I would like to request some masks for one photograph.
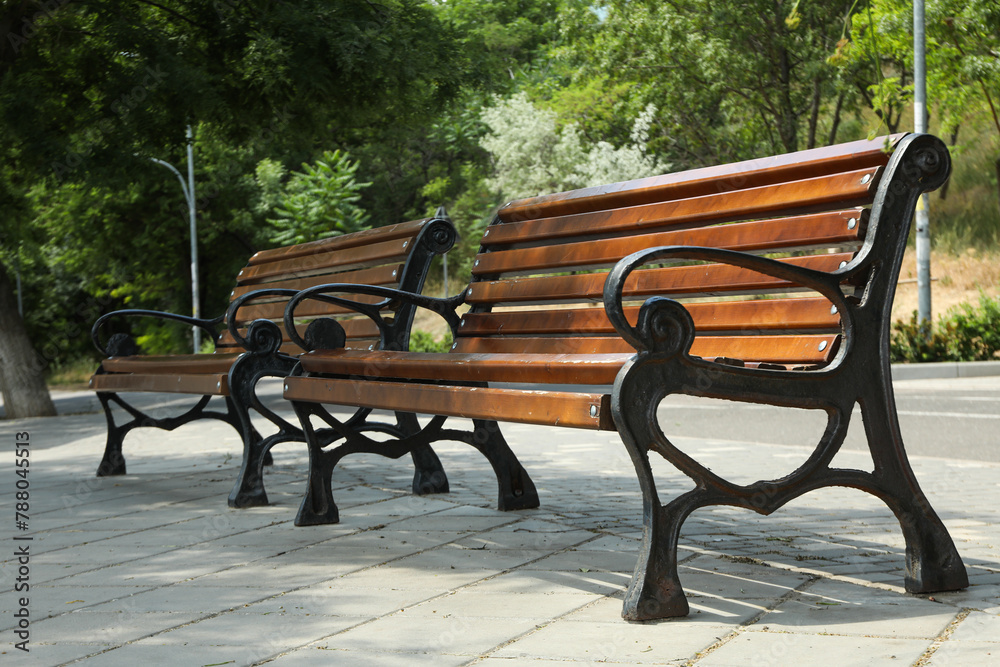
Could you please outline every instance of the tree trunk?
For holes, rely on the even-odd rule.
[[[0,391],[3,397],[6,418],[15,419],[28,417],[51,416],[56,414],[44,377],[45,363],[34,350],[16,306],[16,299],[6,269],[0,263]]]
[[[997,176],[998,198],[998,206],[1000,206],[1000,157],[998,157],[995,162],[995,167]]]

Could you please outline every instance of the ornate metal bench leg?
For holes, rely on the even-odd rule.
[[[98,393],[97,396],[105,413],[107,424],[107,437],[105,450],[102,460],[97,469],[96,476],[100,477],[125,475],[127,470],[122,450],[124,436],[130,429],[115,424],[110,405],[110,401],[114,394],[104,393]]]
[[[449,485],[447,477],[440,460],[430,445],[418,445],[412,450],[411,455],[415,468],[412,486],[413,493],[417,495],[423,495],[449,492]],[[420,431],[420,426],[414,414],[405,413],[397,413],[398,426],[404,433],[414,434]]]
[[[228,498],[228,506],[235,508],[242,508],[268,505],[268,500],[263,481],[263,466],[267,464],[266,459],[270,457],[270,453],[262,449],[263,439],[250,420],[248,404],[235,390],[232,397],[226,400],[230,403],[230,410],[237,418],[237,429],[241,436],[244,448],[241,467],[234,486]]]
[[[906,457],[894,411],[885,410],[882,400],[867,400],[862,405],[870,448],[875,464],[874,478],[879,482],[878,495],[887,503],[898,519],[906,542],[906,562],[905,589],[912,594],[956,590],[969,586],[966,569],[946,528],[921,490]]]
[[[309,418],[313,408],[309,405],[293,402],[293,407],[301,422],[309,454],[309,466],[307,491],[294,522],[296,526],[306,526],[339,523],[339,512],[334,500],[332,490],[332,474],[339,458],[328,452],[324,452]]]
[[[622,615],[626,620],[636,621],[688,615],[689,606],[678,576],[677,565],[677,548],[681,526],[689,513],[702,504],[697,501],[698,491],[692,491],[674,500],[666,506],[661,506],[648,458],[648,448],[637,444],[630,426],[616,416],[620,434],[634,464],[643,497],[643,535],[638,559],[632,580],[626,592]]]
[[[497,423],[493,421],[474,420],[474,429],[470,443],[488,459],[497,477],[498,483],[498,510],[505,511],[538,508],[539,501],[536,489],[528,474],[506,442]]]

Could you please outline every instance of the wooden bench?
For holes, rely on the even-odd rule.
[[[224,420],[239,432],[244,446],[241,470],[229,498],[229,506],[242,507],[268,504],[263,482],[263,466],[270,461],[269,449],[280,442],[303,440],[302,431],[267,407],[256,394],[256,384],[264,377],[285,377],[302,349],[285,334],[281,322],[288,298],[305,288],[333,281],[376,285],[419,294],[433,257],[450,249],[457,235],[442,208],[438,216],[256,253],[238,275],[227,313],[213,319],[200,319],[146,310],[121,310],[102,316],[94,325],[91,336],[99,350],[107,357],[90,381],[104,409],[108,425],[106,448],[97,476],[122,475],[127,472],[121,446],[126,433],[144,425],[170,430],[201,418]],[[345,336],[338,342],[348,349],[375,349],[384,343],[393,349],[407,349],[414,308],[410,303],[361,295],[348,308],[316,302],[301,311],[303,318],[323,317],[319,322],[339,321],[338,330]],[[113,320],[148,316],[200,326],[215,342],[215,353],[159,356],[142,355],[130,335],[116,332],[104,346],[100,341]],[[169,417],[153,417],[120,397],[118,392],[170,392],[202,396],[193,406]],[[424,447],[414,451],[415,470],[414,491],[424,493],[447,490],[447,480],[432,449]],[[251,409],[267,418],[278,430],[264,439],[251,422]],[[211,397],[223,397],[225,410],[208,409]],[[111,408],[114,404],[126,412],[127,418],[118,425]],[[312,328],[306,338],[324,340],[321,329]],[[393,433],[413,426],[402,416]],[[367,313],[380,315],[378,320],[355,313],[359,306]]]
[[[308,491],[297,520],[300,525],[338,520],[331,490],[332,469],[344,454],[362,451],[399,457],[414,447],[445,439],[470,443],[484,454],[497,472],[500,509],[537,507],[536,489],[495,425],[499,421],[618,431],[634,462],[643,495],[644,534],[637,566],[622,611],[629,620],[685,615],[689,608],[678,578],[676,553],[681,524],[695,508],[729,504],[767,515],[806,492],[825,486],[850,486],[879,496],[898,517],[906,543],[906,590],[916,593],[967,587],[966,572],[947,531],[921,491],[907,461],[897,421],[888,355],[890,307],[918,194],[940,186],[951,171],[946,146],[930,135],[899,135],[507,203],[484,233],[467,290],[452,300],[436,300],[373,287],[329,286],[310,289],[290,300],[286,322],[291,326],[296,307],[335,292],[397,298],[441,312],[456,335],[453,350],[445,354],[319,349],[305,353],[284,386],[305,428],[311,461]],[[673,393],[825,411],[828,427],[808,460],[791,474],[740,485],[719,476],[673,445],[657,425],[656,410],[662,398]],[[323,403],[433,414],[418,434],[378,443],[325,410]],[[844,439],[855,404],[860,404],[874,465],[872,473],[830,466]],[[693,479],[694,487],[664,505],[659,499],[648,458],[654,452]],[[447,417],[471,418],[472,428],[444,428]],[[461,317],[453,310],[463,303],[472,307]]]

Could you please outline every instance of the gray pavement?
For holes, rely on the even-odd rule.
[[[541,508],[511,514],[494,510],[496,485],[486,461],[468,446],[438,446],[453,492],[420,498],[409,495],[410,464],[371,456],[347,457],[333,477],[341,524],[299,529],[291,525],[304,487],[305,451],[294,443],[279,447],[267,480],[271,506],[236,512],[224,504],[241,454],[236,433],[221,423],[200,422],[169,432],[150,430],[131,434],[125,444],[129,476],[99,479],[92,476],[103,450],[104,422],[86,393],[56,395],[63,417],[0,422],[0,439],[9,458],[0,488],[4,544],[0,574],[0,650],[3,664],[170,665],[563,665],[574,662],[713,666],[825,663],[840,665],[1000,665],[1000,501],[997,424],[1000,377],[900,381],[896,387],[905,438],[927,448],[910,457],[919,481],[949,528],[970,573],[971,586],[960,592],[913,597],[902,590],[903,545],[897,522],[885,506],[869,495],[846,489],[814,491],[768,518],[728,508],[700,509],[685,524],[681,542],[681,577],[693,609],[689,618],[630,624],[620,618],[622,595],[635,563],[641,526],[641,500],[631,464],[616,435],[506,424],[505,433],[540,490]],[[772,477],[795,468],[809,453],[796,415],[734,413],[732,404],[704,407],[670,397],[661,408],[661,422],[680,446],[717,472],[740,482]],[[14,440],[18,431],[31,434],[29,530],[15,534]],[[30,654],[15,649],[18,597],[28,597]],[[16,594],[16,545],[30,544],[30,592]],[[690,482],[664,464],[658,468],[662,498],[688,489]],[[971,422],[974,444],[959,458],[939,435],[960,433]],[[867,452],[845,447],[837,464],[871,468]],[[165,411],[182,398],[152,395],[143,399]]]

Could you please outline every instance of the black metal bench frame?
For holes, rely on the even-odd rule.
[[[124,318],[148,317],[197,326],[217,343],[225,328],[244,352],[228,370],[226,393],[220,385],[205,388],[216,390],[199,397],[194,405],[177,415],[154,417],[128,402],[115,391],[96,391],[106,418],[108,430],[104,454],[96,472],[97,477],[126,475],[126,464],[122,449],[125,436],[135,428],[150,427],[170,431],[199,419],[215,419],[227,423],[239,433],[244,448],[240,470],[228,500],[229,507],[241,508],[268,505],[263,478],[264,466],[272,464],[271,449],[280,443],[306,440],[302,430],[273,411],[257,396],[257,385],[264,377],[283,378],[296,366],[297,357],[282,351],[283,337],[279,327],[267,319],[251,322],[244,336],[237,323],[239,310],[260,299],[295,296],[299,290],[263,287],[233,299],[225,314],[211,319],[201,319],[165,312],[136,309],[119,310],[101,316],[92,326],[91,337],[96,348],[107,358],[138,356],[142,353],[131,334],[115,333],[102,345],[101,333],[107,322]],[[400,291],[420,293],[433,258],[448,251],[457,239],[456,230],[442,208],[437,217],[427,221],[414,240],[400,277]],[[415,310],[414,306],[388,298],[366,306],[367,313],[378,313],[380,336],[387,349],[407,349]],[[447,477],[436,454],[428,445],[412,451],[414,465],[413,492],[419,494],[448,492]],[[360,429],[379,430],[401,437],[414,427],[411,416],[398,415],[396,424],[365,421],[369,411],[360,411],[353,423]],[[324,334],[323,324],[337,320],[321,319],[304,334],[310,345],[329,340]],[[278,430],[264,438],[252,423],[251,410],[263,416]],[[118,424],[111,406],[118,406],[131,418]],[[212,397],[224,398],[225,410],[208,409]],[[101,366],[94,375],[112,375]],[[337,338],[335,344],[343,346],[344,338]]]
[[[888,345],[892,297],[918,196],[943,184],[950,173],[950,159],[943,143],[928,135],[909,135],[899,141],[884,170],[871,210],[868,234],[854,260],[829,274],[746,253],[705,247],[655,247],[624,258],[612,270],[604,284],[604,307],[618,334],[636,350],[618,374],[611,394],[609,427],[618,430],[636,468],[643,496],[644,533],[638,562],[625,599],[623,616],[632,621],[684,615],[690,611],[677,574],[677,547],[681,526],[692,510],[711,505],[736,506],[767,515],[805,493],[822,487],[847,486],[871,493],[886,503],[899,521],[906,542],[905,585],[908,592],[923,593],[964,588],[969,584],[965,569],[944,524],[931,507],[908,463],[900,433],[892,388]],[[815,369],[752,368],[690,355],[696,329],[686,307],[671,299],[655,296],[644,301],[634,327],[625,316],[622,297],[625,282],[639,266],[666,260],[701,260],[741,267],[811,288],[831,301],[841,315],[842,343],[830,363]],[[674,446],[657,426],[656,409],[662,398],[674,393],[788,407],[823,409],[828,415],[827,428],[815,450],[797,470],[780,478],[740,486],[720,477]],[[330,489],[332,470],[344,455],[367,451],[396,459],[416,447],[447,439],[468,443],[486,455],[498,477],[500,510],[536,507],[539,501],[532,482],[504,440],[495,422],[476,418],[472,430],[445,429],[446,416],[433,416],[421,430],[394,441],[378,442],[362,434],[351,421],[338,420],[323,407],[322,397],[299,394],[291,379],[305,375],[300,366],[290,374],[285,394],[294,404],[309,445],[311,477],[296,524],[332,523],[339,519]],[[454,310],[464,302],[466,293],[443,300],[365,286],[333,285],[306,290],[289,301],[285,324],[294,332],[292,317],[297,304],[310,299],[344,299],[330,293],[367,294],[399,299],[440,313],[457,334],[461,320]],[[874,465],[873,472],[831,467],[844,440],[855,403],[860,405]],[[650,451],[660,455],[692,479],[696,487],[664,505],[659,499],[649,461]],[[480,384],[441,381],[436,383],[455,396]],[[840,287],[848,281],[864,288],[847,296]]]

